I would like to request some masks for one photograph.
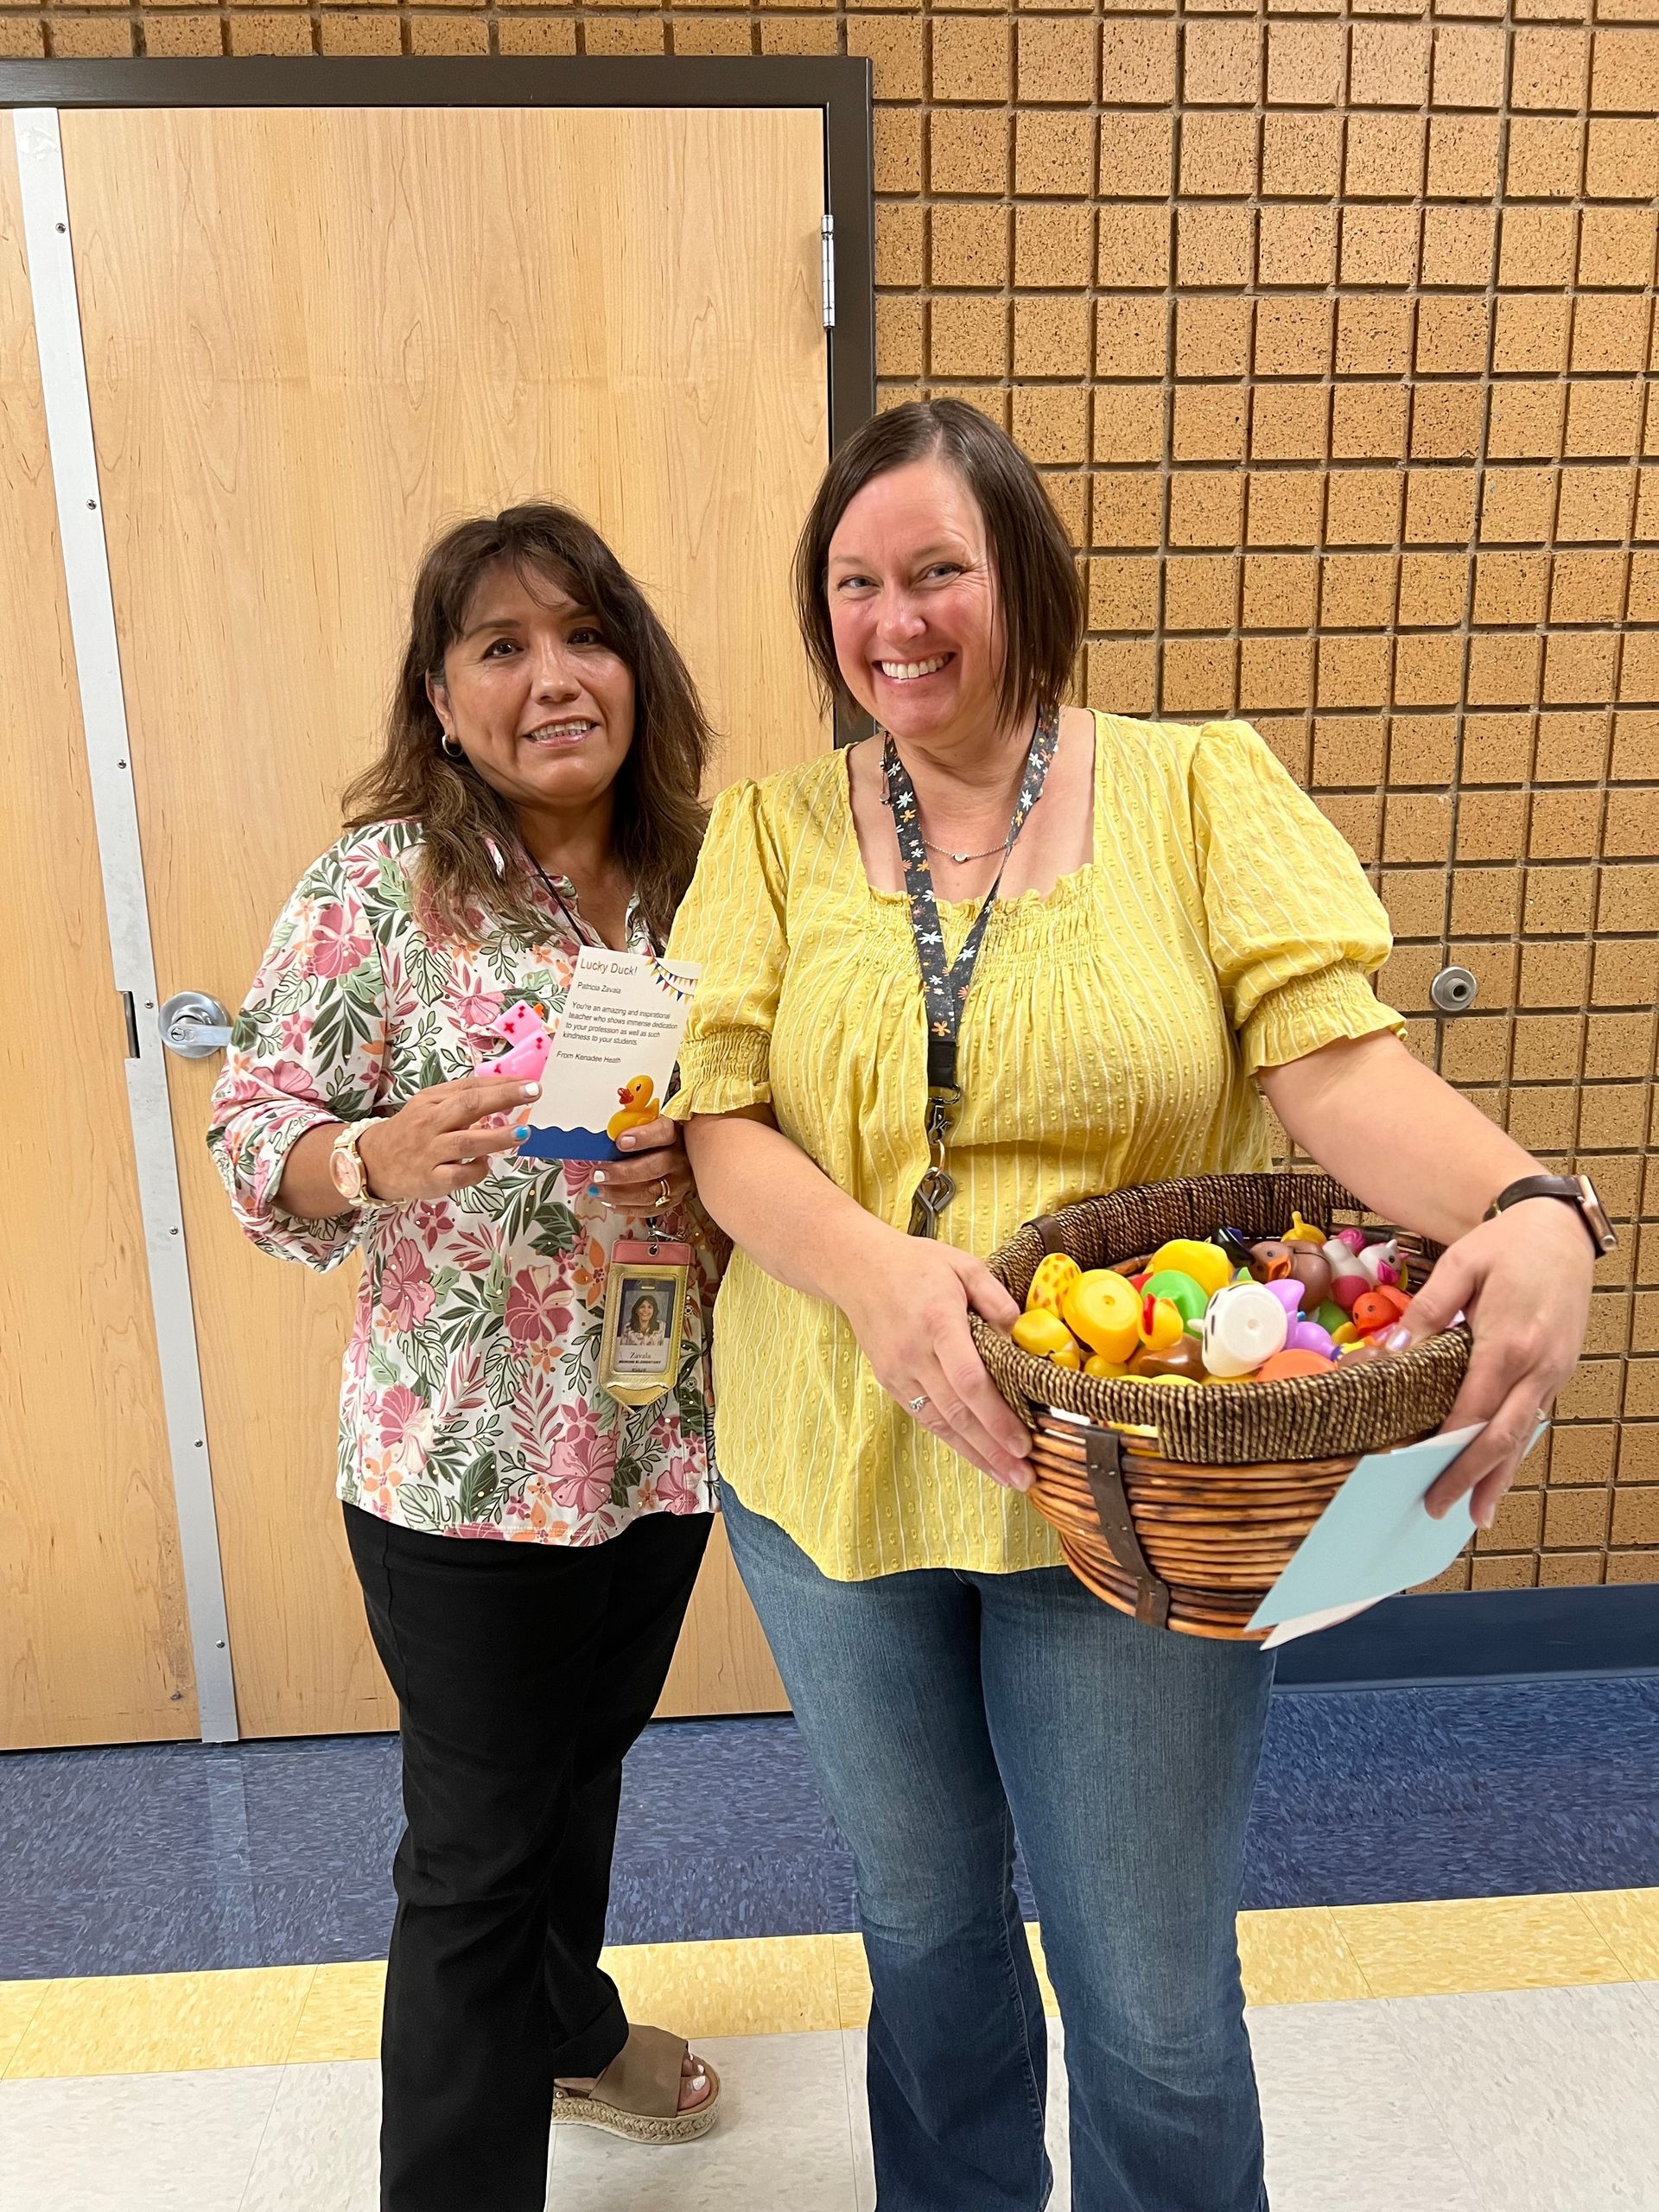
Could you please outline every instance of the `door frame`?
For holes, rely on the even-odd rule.
[[[0,61],[0,109],[178,107],[499,107],[818,108],[824,118],[825,208],[831,220],[834,320],[828,331],[828,385],[832,452],[875,412],[874,115],[871,62],[855,56],[486,56],[449,57],[314,57]]]
[[[0,110],[13,110],[54,486],[116,985],[128,1002],[128,1094],[147,1249],[147,1281],[157,1340],[203,1741],[233,1741],[238,1732],[194,1324],[163,1053],[153,1013],[156,993],[111,592],[57,127],[58,111],[104,108],[817,108],[823,118],[826,386],[831,451],[875,413],[873,72],[868,58],[845,56],[496,57],[286,58],[0,62]]]

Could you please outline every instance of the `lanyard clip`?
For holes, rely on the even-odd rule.
[[[938,1234],[938,1219],[957,1194],[957,1183],[945,1168],[945,1149],[955,1108],[961,1103],[962,1090],[952,1084],[930,1089],[925,1126],[931,1161],[914,1194],[909,1234],[931,1237]]]

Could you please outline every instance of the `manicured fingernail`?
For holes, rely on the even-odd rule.
[[[1495,1523],[1497,1507],[1488,1507],[1479,1510],[1476,1516],[1479,1527],[1484,1530],[1491,1530]]]
[[[620,1149],[634,1149],[638,1140],[630,1133],[620,1136],[617,1141]]]
[[[593,1178],[593,1185],[595,1187],[607,1180],[602,1170],[595,1170]]]
[[[531,1132],[527,1124],[514,1127],[513,1133],[515,1139],[522,1141],[527,1138]]]
[[[1411,1331],[1407,1327],[1402,1325],[1393,1332],[1386,1339],[1384,1349],[1390,1352],[1398,1352],[1408,1349],[1413,1341]]]
[[[536,1083],[530,1083],[523,1086],[521,1096],[527,1100],[536,1100],[541,1096],[541,1086]]]

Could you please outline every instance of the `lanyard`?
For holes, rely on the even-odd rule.
[[[1039,712],[997,874],[951,969],[945,970],[943,937],[914,788],[890,734],[885,740],[883,760],[887,805],[891,808],[904,871],[910,918],[922,979],[928,1026],[926,1134],[931,1162],[914,1195],[909,1234],[927,1236],[937,1235],[938,1218],[954,1198],[957,1185],[944,1166],[945,1144],[963,1095],[957,1078],[959,1022],[990,915],[1011,851],[1041,792],[1058,742],[1058,710],[1051,709]]]

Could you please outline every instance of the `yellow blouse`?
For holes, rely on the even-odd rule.
[[[1367,982],[1390,950],[1387,920],[1349,848],[1245,723],[1156,724],[1096,715],[1093,859],[1044,896],[1031,892],[994,908],[962,1019],[958,1058],[964,1097],[948,1152],[958,1192],[941,1224],[949,1240],[986,1256],[1032,1217],[1122,1185],[1269,1164],[1264,1111],[1250,1076],[1338,1039],[1402,1027]],[[834,753],[721,795],[668,957],[702,964],[671,1112],[682,1120],[770,1101],[779,1128],[863,1207],[902,1230],[925,1166],[925,1020],[905,899],[871,888],[859,852],[844,754]],[[777,1521],[829,1577],[848,1581],[922,1567],[1005,1572],[1058,1563],[1055,1536],[1019,1495],[996,1485],[918,1427],[881,1390],[837,1308],[779,1284],[740,1249],[719,1294],[714,1332],[720,1471],[746,1505]],[[947,963],[960,950],[976,906],[942,906]]]

